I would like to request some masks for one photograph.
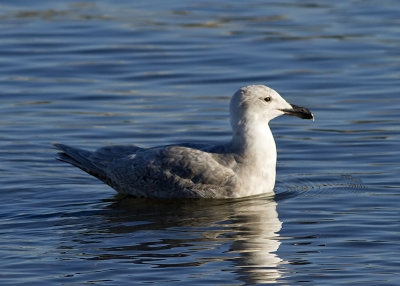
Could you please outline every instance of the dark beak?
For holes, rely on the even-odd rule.
[[[299,106],[291,104],[292,109],[284,109],[280,110],[283,111],[285,115],[295,116],[304,119],[310,119],[314,120],[314,116],[309,109]]]

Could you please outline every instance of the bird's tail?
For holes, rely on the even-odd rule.
[[[64,162],[68,163],[98,178],[103,181],[107,180],[106,176],[103,170],[97,166],[91,159],[92,152],[85,150],[68,146],[67,145],[55,143],[54,146],[61,151],[58,155],[57,159]]]

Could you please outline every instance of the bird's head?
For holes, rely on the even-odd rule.
[[[298,117],[304,119],[310,119],[314,120],[314,116],[307,108],[291,104],[285,101],[275,90],[263,85],[250,85],[240,88],[233,96],[230,103],[231,123],[233,127],[247,122],[258,121],[263,121],[267,123],[274,118],[281,115],[289,115]]]

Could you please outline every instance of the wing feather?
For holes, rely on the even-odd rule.
[[[135,154],[131,154],[121,159],[113,161],[107,168],[107,173],[114,182],[120,182],[120,186],[119,190],[124,193],[128,193],[137,192],[134,195],[146,197],[150,196],[165,197],[198,197],[203,196],[202,192],[208,192],[208,196],[213,192],[218,192],[221,187],[225,187],[230,184],[234,178],[234,171],[230,168],[231,162],[234,158],[227,158],[230,156],[226,154],[207,153],[201,150],[180,146],[169,146],[165,147],[138,150]],[[222,166],[221,162],[226,162]]]

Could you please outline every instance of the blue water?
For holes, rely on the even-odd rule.
[[[248,285],[274,283],[280,285],[399,285],[400,263],[400,162],[399,157],[400,135],[400,7],[396,0],[340,1],[172,1],[117,1],[105,0],[86,2],[36,0],[34,5],[22,0],[7,0],[0,3],[0,194],[0,285],[222,285]],[[228,102],[233,92],[241,86],[255,83],[268,84],[290,102],[310,108],[315,113],[315,122],[282,117],[271,122],[278,150],[276,195],[236,200],[165,202],[118,197],[112,189],[79,170],[57,161],[50,142],[60,142],[92,150],[103,145],[134,144],[149,146],[179,142],[215,142],[229,139]]]

